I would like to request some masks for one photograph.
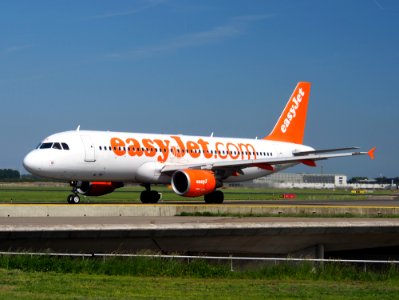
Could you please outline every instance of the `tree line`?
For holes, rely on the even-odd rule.
[[[21,177],[20,172],[16,170],[8,169],[0,169],[0,178],[1,180],[6,179],[15,179],[19,180]]]
[[[18,170],[8,169],[0,169],[0,181],[12,182],[17,181],[49,181],[46,179],[40,178],[36,176],[29,174],[22,174],[22,176]]]

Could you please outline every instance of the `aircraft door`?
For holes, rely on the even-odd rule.
[[[82,135],[81,138],[82,142],[83,142],[85,154],[85,158],[84,161],[87,162],[94,162],[96,161],[95,156],[95,148],[92,140],[90,136],[86,135]]]

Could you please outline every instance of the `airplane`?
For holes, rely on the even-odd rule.
[[[27,154],[23,161],[25,169],[35,175],[69,182],[73,191],[67,198],[68,203],[77,205],[80,201],[80,194],[88,196],[101,196],[112,192],[126,183],[139,183],[146,189],[141,192],[140,199],[142,203],[156,203],[161,199],[161,194],[151,189],[151,185],[171,185],[176,194],[185,197],[197,197],[204,196],[205,203],[224,203],[224,194],[220,189],[224,183],[241,182],[269,175],[299,164],[315,167],[316,161],[347,156],[368,155],[374,160],[375,147],[367,152],[354,151],[359,147],[352,147],[318,150],[303,144],[311,82],[299,82],[293,92],[273,129],[270,134],[260,139],[225,138],[210,136],[194,136],[170,134],[158,134],[80,130],[80,125],[76,130],[57,133],[46,138],[33,150]]]

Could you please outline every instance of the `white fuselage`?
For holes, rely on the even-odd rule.
[[[298,144],[266,140],[227,138],[165,134],[146,134],[102,131],[77,131],[60,132],[48,137],[34,150],[27,155],[24,160],[24,167],[33,174],[44,177],[65,180],[134,182],[147,184],[170,184],[171,176],[161,172],[163,167],[169,165],[181,165],[183,169],[191,165],[201,165],[212,164],[216,162],[234,162],[242,160],[253,160],[293,156],[293,152],[314,150],[313,148]],[[239,175],[227,176],[222,180],[226,182],[238,182],[261,177],[297,164],[298,163],[277,164],[273,170],[268,170],[254,166],[245,167]]]

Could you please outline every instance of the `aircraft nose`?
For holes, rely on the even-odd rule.
[[[23,165],[26,170],[33,174],[35,174],[41,171],[42,169],[42,161],[38,154],[34,150],[26,155],[23,161]]]

